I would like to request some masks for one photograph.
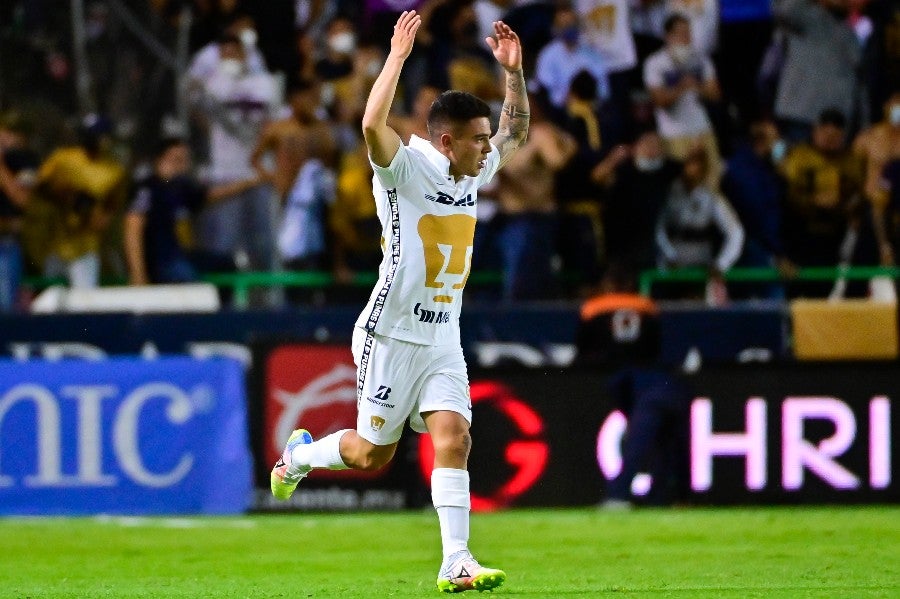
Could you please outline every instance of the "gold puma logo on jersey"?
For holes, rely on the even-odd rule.
[[[439,289],[461,289],[465,286],[471,267],[474,234],[476,221],[475,217],[464,214],[438,215],[426,214],[419,220],[417,229],[423,244],[425,266],[426,266],[425,287]],[[445,293],[433,296],[434,302],[452,303],[452,296]]]

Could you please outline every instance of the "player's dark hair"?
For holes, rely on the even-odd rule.
[[[664,31],[666,35],[672,32],[672,31],[678,23],[682,23],[689,24],[687,17],[680,13],[676,12],[668,16],[664,22]]]
[[[428,131],[432,136],[454,125],[462,124],[474,118],[485,117],[489,118],[491,114],[490,106],[478,97],[463,91],[450,90],[444,92],[432,103],[427,120]]]

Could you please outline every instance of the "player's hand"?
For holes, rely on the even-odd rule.
[[[486,41],[498,63],[507,71],[516,71],[522,69],[522,52],[521,43],[516,33],[507,25],[501,21],[496,21],[493,23],[494,29],[494,37],[487,37]]]
[[[417,31],[421,24],[421,17],[413,10],[411,11],[404,11],[400,16],[394,28],[394,33],[391,39],[391,46],[390,55],[403,59],[407,58],[410,54],[414,43]]]

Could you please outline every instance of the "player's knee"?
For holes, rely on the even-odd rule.
[[[443,461],[458,461],[465,462],[468,458],[472,443],[471,437],[468,431],[454,431],[456,432],[436,436],[432,434],[432,439],[436,456],[440,456]]]
[[[375,471],[387,465],[391,461],[397,445],[384,446],[368,445],[358,456],[355,466],[357,469],[367,471]]]

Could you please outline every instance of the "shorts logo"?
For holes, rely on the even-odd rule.
[[[371,403],[384,408],[392,409],[396,406],[388,402],[389,396],[392,390],[390,387],[382,385],[374,395],[366,398]]]
[[[380,432],[385,424],[385,419],[378,416],[371,416],[370,421],[370,426],[374,432]]]

